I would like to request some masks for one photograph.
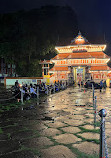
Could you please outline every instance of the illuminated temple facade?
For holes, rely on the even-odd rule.
[[[75,81],[75,83],[78,83],[78,81],[85,81],[89,79],[93,79],[95,81],[100,82],[101,79],[106,80],[108,79],[107,75],[111,72],[111,68],[107,66],[107,64],[110,59],[110,57],[104,53],[106,46],[105,44],[90,44],[87,39],[82,36],[80,32],[79,32],[77,36],[77,37],[72,40],[70,45],[66,46],[56,46],[55,49],[56,49],[58,53],[55,57],[50,60],[51,63],[54,63],[54,67],[49,70],[50,77],[50,81],[61,81],[66,80],[70,82]]]

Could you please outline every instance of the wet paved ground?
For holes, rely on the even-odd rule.
[[[36,104],[35,108],[24,108],[24,110],[20,109],[12,112],[1,115],[0,124],[0,158],[40,158],[38,157],[45,158],[97,158],[99,154],[99,129],[98,125],[101,117],[97,116],[96,122],[94,125],[94,110],[92,104],[92,91],[90,90],[80,89],[76,87],[74,88],[72,87],[58,93],[48,96],[46,100],[42,101],[42,102],[38,107]],[[94,92],[97,97],[97,108],[98,112],[101,108],[105,108],[107,110],[106,125],[106,132],[109,155],[109,158],[111,158],[111,97],[111,89],[107,89],[100,93],[98,89]]]

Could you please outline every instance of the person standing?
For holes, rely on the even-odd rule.
[[[103,88],[106,89],[107,85],[106,87],[106,79],[103,84]]]
[[[102,91],[103,85],[103,80],[101,80],[100,83],[100,93]]]

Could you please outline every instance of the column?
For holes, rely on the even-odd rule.
[[[44,63],[42,66],[42,76],[44,76]]]

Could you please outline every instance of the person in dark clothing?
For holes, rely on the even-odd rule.
[[[106,84],[106,79],[103,84],[103,88],[106,89],[107,85]]]
[[[101,80],[100,83],[100,93],[102,91],[103,85],[103,80]]]

